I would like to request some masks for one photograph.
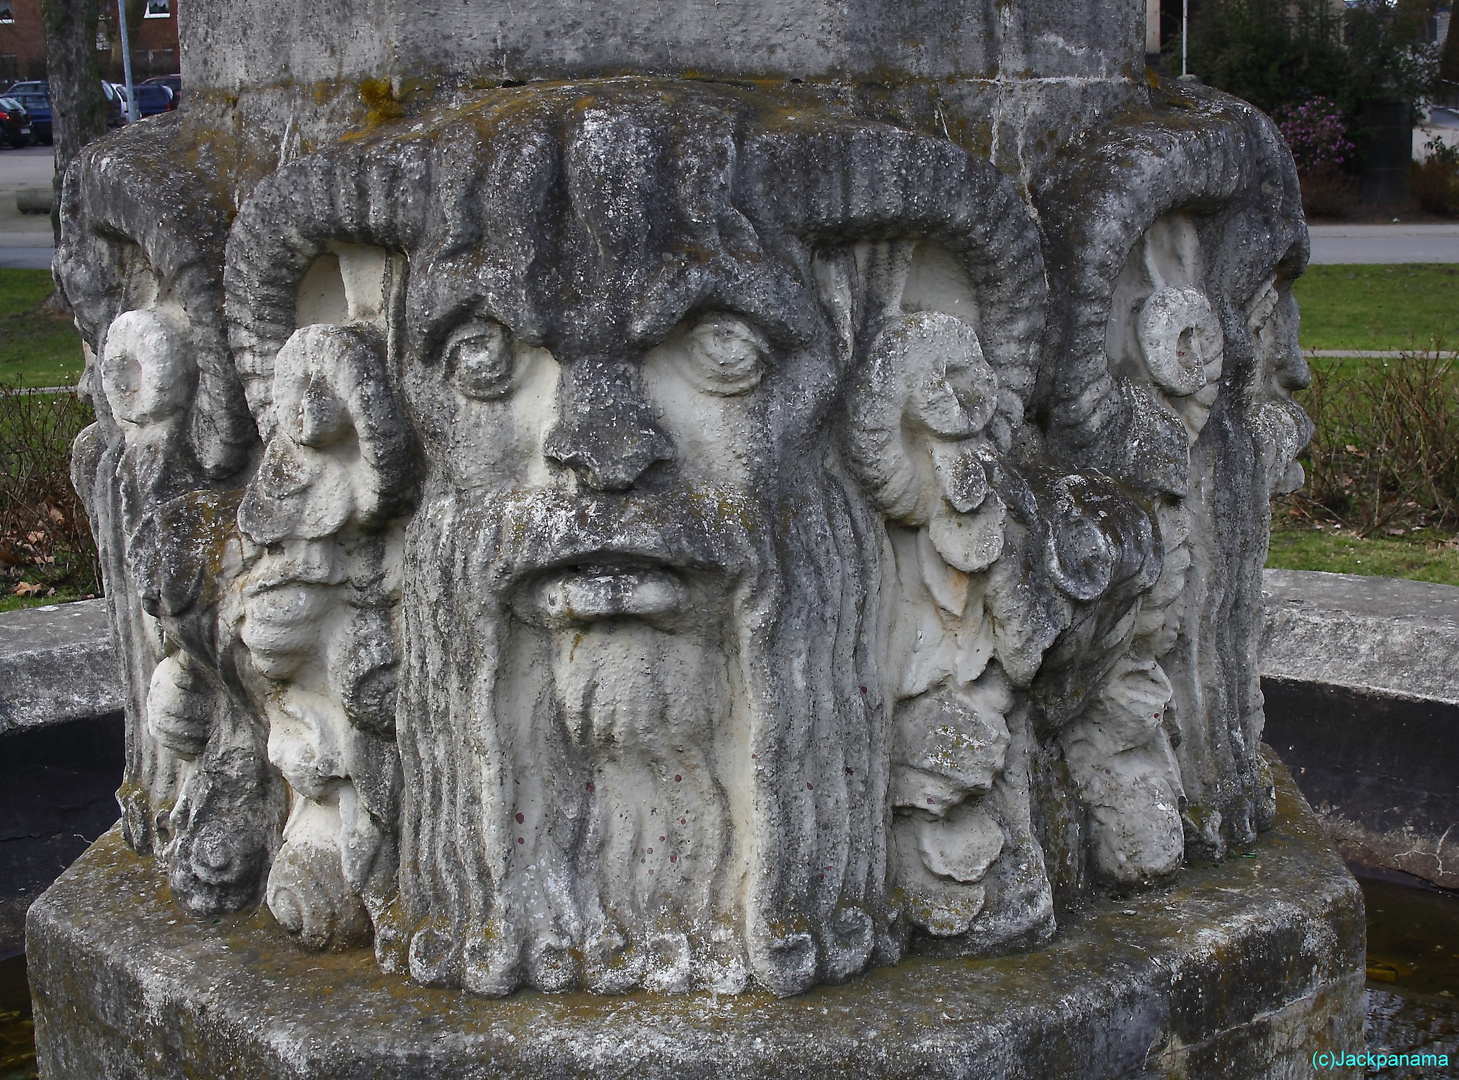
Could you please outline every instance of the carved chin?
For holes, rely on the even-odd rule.
[[[660,753],[692,743],[705,750],[712,735],[709,720],[719,710],[725,684],[722,660],[706,637],[696,634],[675,635],[661,631],[637,618],[596,621],[552,633],[552,673],[558,708],[572,741],[624,748],[633,747]]]

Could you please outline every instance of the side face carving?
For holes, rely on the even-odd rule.
[[[400,768],[394,742],[395,685],[399,658],[394,614],[400,595],[401,517],[415,472],[404,419],[385,372],[383,341],[368,319],[350,325],[304,325],[291,336],[274,363],[274,430],[239,510],[239,529],[259,550],[240,586],[238,633],[252,660],[254,695],[269,725],[268,757],[290,786],[294,801],[268,881],[267,901],[276,918],[307,945],[341,947],[367,942],[394,887]],[[383,291],[382,267],[377,268],[375,288]]]
[[[1164,201],[1100,251],[1075,250],[1046,271],[1039,227],[1010,180],[949,141],[822,109],[790,114],[756,92],[695,83],[611,80],[502,90],[299,157],[260,183],[242,204],[206,285],[226,292],[228,373],[223,381],[168,270],[150,291],[71,274],[78,296],[108,295],[95,372],[107,406],[91,504],[114,509],[115,587],[149,759],[129,773],[133,843],[167,862],[179,900],[199,914],[262,903],[303,948],[373,948],[382,967],[425,984],[501,996],[519,988],[797,993],[918,952],[989,955],[1046,941],[1061,906],[1096,884],[1135,888],[1174,875],[1199,829],[1188,804],[1215,772],[1193,732],[1251,723],[1195,708],[1215,634],[1190,613],[1209,597],[1210,447],[1243,423],[1271,487],[1289,481],[1303,431],[1291,345],[1290,261],[1266,267],[1261,288],[1221,276],[1213,215],[1253,204],[1247,188]],[[210,394],[257,431],[224,446],[197,414]],[[94,245],[115,230],[93,206],[72,225]]]
[[[1306,261],[1307,239],[1291,157],[1268,121],[1248,106],[1206,91],[1163,87],[1152,93],[1152,114],[1115,137],[1124,169],[1109,171],[1102,155],[1074,156],[1042,185],[1040,205],[1061,249],[1056,258],[1071,305],[1063,325],[1068,374],[1048,381],[1041,404],[1051,418],[1050,443],[1065,458],[1122,477],[1150,503],[1165,552],[1160,573],[1139,608],[1125,654],[1103,679],[1089,711],[1060,735],[1069,769],[1088,808],[1092,870],[1106,880],[1136,884],[1169,871],[1184,849],[1221,857],[1230,844],[1247,844],[1271,814],[1270,782],[1256,754],[1261,728],[1260,695],[1252,664],[1219,643],[1256,640],[1261,616],[1260,583],[1271,497],[1301,483],[1295,457],[1312,430],[1290,393],[1306,385],[1307,373],[1295,343],[1296,313],[1289,286]],[[1097,157],[1097,171],[1075,195],[1069,178],[1083,175]],[[1111,821],[1110,808],[1124,804],[1129,810]]]

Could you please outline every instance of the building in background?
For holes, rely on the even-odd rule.
[[[152,76],[179,72],[178,34],[176,14],[177,0],[145,0],[139,24],[129,21],[133,75],[137,81]],[[123,76],[120,36],[117,26],[117,10],[114,2],[108,2],[103,9],[107,11],[107,34],[110,57],[101,61],[103,75],[120,82]],[[131,19],[136,19],[133,2],[127,5]]]
[[[0,88],[17,79],[41,79],[46,77],[46,57],[40,0],[0,0]],[[135,1],[127,4],[136,23],[129,25],[134,79],[141,80],[152,75],[177,73],[178,69],[177,0],[145,0],[139,5]],[[98,59],[103,77],[116,82],[124,78],[115,0],[107,0],[97,34]]]
[[[0,86],[5,86],[14,80],[44,78],[46,57],[40,9],[40,0],[0,0]]]

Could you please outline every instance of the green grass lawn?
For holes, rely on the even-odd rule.
[[[1393,350],[1430,347],[1436,339],[1451,348],[1459,348],[1459,264],[1403,264],[1399,265],[1325,265],[1309,267],[1293,288],[1301,309],[1301,345],[1307,349]]]
[[[0,383],[15,383],[18,379],[28,386],[70,386],[80,378],[84,365],[80,336],[69,317],[54,315],[39,309],[52,290],[52,279],[48,270],[0,269]]]
[[[0,593],[0,614],[10,611],[61,604],[96,598],[95,594],[88,593],[83,594],[75,590],[57,589],[54,594],[49,596],[23,597],[8,592]]]
[[[1349,530],[1292,528],[1273,528],[1267,566],[1274,569],[1317,570],[1338,573],[1404,578],[1459,586],[1459,547],[1451,546],[1454,538],[1432,529],[1417,530],[1400,537],[1360,538]]]

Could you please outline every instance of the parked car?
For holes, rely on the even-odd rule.
[[[19,101],[30,115],[33,136],[36,141],[48,144],[53,141],[52,118],[48,81],[39,80],[18,82],[11,85],[3,94]],[[108,111],[108,126],[115,127],[125,123],[123,112],[123,96],[110,84],[103,80],[101,84]]]
[[[12,84],[4,93],[6,97],[16,100],[25,111],[29,114],[33,140],[48,144],[52,142],[52,121],[48,81],[24,81]]]
[[[172,108],[177,108],[181,101],[181,87],[182,79],[180,74],[153,76],[142,81],[141,86],[154,85],[165,85],[172,91],[173,99]]]
[[[137,108],[133,114],[133,119],[142,119],[175,109],[176,105],[171,89],[165,85],[155,84],[136,84],[133,88]],[[124,109],[126,101],[126,91],[124,87],[117,87]]]
[[[102,87],[107,103],[109,127],[119,127],[127,122],[124,110],[125,100],[124,91],[114,85],[103,80]]]
[[[15,148],[30,146],[33,138],[30,115],[17,99],[9,97],[0,97],[0,138]]]

